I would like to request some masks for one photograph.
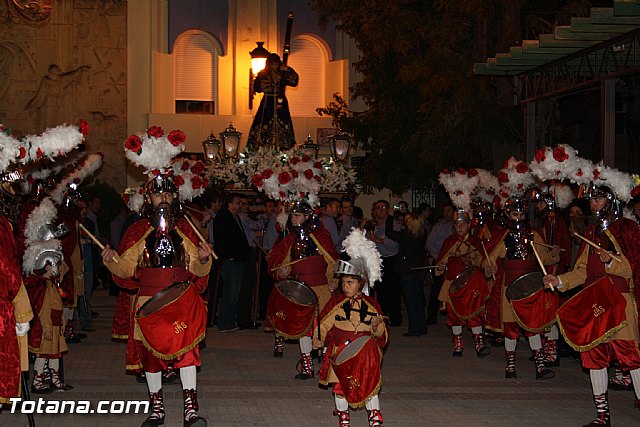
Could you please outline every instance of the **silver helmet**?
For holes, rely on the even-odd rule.
[[[356,258],[349,261],[341,260],[337,261],[334,268],[334,275],[337,276],[342,275],[355,276],[365,280],[367,280],[368,275],[367,273],[365,261],[360,258]]]
[[[526,199],[519,196],[510,196],[508,200],[505,202],[503,211],[504,219],[506,225],[509,229],[514,230],[523,229],[526,223],[526,214],[528,211],[528,202]],[[514,212],[525,214],[524,219],[520,220],[512,219],[510,214]]]
[[[607,202],[602,209],[592,212],[591,222],[593,222],[597,227],[599,233],[607,229],[608,227],[622,216],[622,208],[620,203],[612,189],[608,186],[595,186],[593,183],[588,186],[584,192],[584,196],[587,198],[605,198]]]

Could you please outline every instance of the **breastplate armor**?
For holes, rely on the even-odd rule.
[[[531,249],[529,241],[533,240],[533,236],[525,231],[523,230],[518,230],[514,231],[509,231],[505,237],[504,242],[506,249],[506,260],[528,260],[531,252]]]
[[[182,244],[182,239],[178,234],[174,228],[165,233],[160,233],[156,231],[151,232],[147,237],[145,243],[145,248],[142,263],[142,267],[152,268],[175,267],[181,267],[186,265],[186,259],[184,250]]]

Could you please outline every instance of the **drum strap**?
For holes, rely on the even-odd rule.
[[[360,318],[360,322],[369,325],[371,324],[371,320],[367,321],[365,320],[367,315],[373,316],[377,316],[377,313],[373,313],[368,311],[368,306],[364,300],[360,298],[360,307],[359,312]],[[351,317],[352,306],[351,305],[351,300],[347,300],[342,304],[342,308],[345,314],[345,318],[339,315],[335,315],[335,319],[339,321],[349,321]]]

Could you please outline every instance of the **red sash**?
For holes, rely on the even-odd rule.
[[[593,283],[571,298],[558,309],[557,316],[559,327],[568,344],[576,350],[582,352],[587,351],[606,341],[626,325],[626,300],[608,276]]]
[[[466,285],[457,291],[449,293],[451,306],[455,314],[462,320],[467,320],[476,316],[485,309],[485,303],[489,295],[489,288],[484,274],[477,268],[469,278]]]

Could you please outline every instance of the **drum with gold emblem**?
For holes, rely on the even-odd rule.
[[[454,312],[460,319],[465,320],[472,318],[483,312],[485,308],[485,303],[489,295],[489,287],[487,281],[483,272],[475,267],[468,267],[456,276],[449,288],[449,301]]]
[[[145,347],[158,357],[164,359],[171,359],[179,356],[194,348],[205,337],[207,315],[206,308],[203,301],[194,285],[189,282],[178,282],[158,292],[141,306],[137,311],[135,317],[142,336],[142,340]]]
[[[345,397],[349,404],[354,407],[362,406],[373,396],[378,393],[381,382],[380,370],[382,351],[374,338],[370,335],[361,335],[350,341],[339,345],[331,360],[332,368],[338,379]]]
[[[583,352],[591,349],[611,337],[626,325],[626,301],[623,295],[608,277],[604,277],[591,284],[565,302],[557,311],[557,316],[559,327],[568,344],[578,351]]]
[[[268,306],[266,316],[274,330],[280,335],[289,339],[296,339],[306,335],[312,326],[315,314],[317,310],[318,300],[314,291],[304,283],[296,280],[283,280],[276,283],[268,299]]]
[[[524,329],[533,333],[539,333],[549,329],[555,322],[557,309],[559,304],[559,298],[556,292],[544,289],[543,276],[542,272],[530,272],[522,275],[515,279],[506,289],[506,295],[510,309],[517,323]]]

